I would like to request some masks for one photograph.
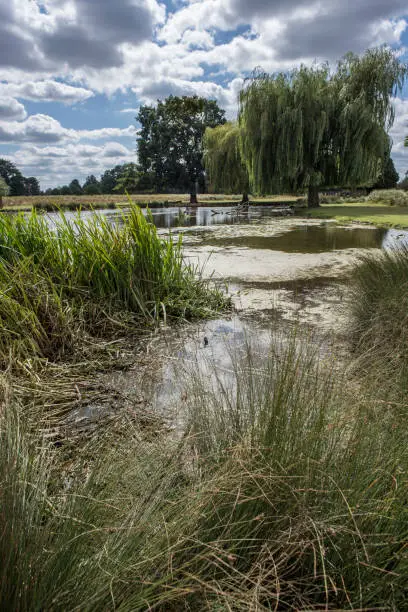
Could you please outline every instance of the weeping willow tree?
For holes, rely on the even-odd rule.
[[[230,193],[243,193],[242,202],[247,204],[248,200],[249,182],[247,169],[242,159],[240,147],[240,126],[236,123],[229,122],[214,128],[207,128],[204,137],[204,166],[208,175],[211,190],[217,192]]]
[[[380,48],[367,51],[361,58],[350,53],[338,63],[336,71],[332,73],[327,65],[308,68],[303,66],[289,74],[281,73],[272,75],[257,72],[246,83],[240,95],[239,123],[241,130],[241,147],[251,184],[255,191],[263,193],[277,193],[308,188],[308,207],[319,206],[319,187],[354,186],[374,183],[380,174],[382,161],[390,150],[390,140],[387,133],[394,120],[392,97],[403,85],[408,68],[401,64],[390,49]]]

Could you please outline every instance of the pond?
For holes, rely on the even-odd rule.
[[[183,412],[184,382],[198,372],[211,378],[211,372],[217,372],[217,378],[229,385],[232,368],[232,355],[245,352],[249,342],[261,356],[268,351],[271,334],[287,335],[294,326],[309,330],[322,342],[321,350],[322,358],[331,354],[334,345],[337,355],[347,335],[349,290],[347,279],[358,257],[369,250],[397,248],[401,244],[408,245],[408,231],[378,229],[367,226],[341,226],[334,222],[292,217],[276,217],[276,211],[270,207],[253,207],[248,213],[238,215],[226,207],[216,214],[209,208],[199,208],[192,214],[184,215],[179,208],[154,209],[151,218],[164,238],[170,229],[176,234],[182,232],[185,258],[202,270],[203,274],[223,284],[231,297],[235,311],[230,317],[191,324],[173,329],[161,330],[150,350],[162,367],[148,368],[139,367],[129,372],[119,372],[109,376],[109,384],[127,394],[143,395],[150,405],[180,431],[185,416]],[[117,211],[103,211],[114,223],[121,219]]]
[[[408,245],[408,232],[403,230],[390,230],[359,226],[340,226],[332,222],[311,222],[305,219],[281,216],[283,210],[272,206],[251,206],[248,212],[238,214],[235,207],[216,208],[200,207],[196,209],[188,209],[175,207],[151,209],[153,223],[159,230],[172,230],[185,233],[187,238],[197,232],[203,243],[213,247],[260,249],[279,251],[287,253],[320,253],[357,248],[394,248],[402,244]],[[267,227],[272,231],[264,236],[251,230],[243,235],[232,235],[210,232],[207,236],[205,229],[212,230],[224,226],[236,226],[241,227],[256,226]],[[120,222],[121,216],[126,214],[126,209],[120,212],[116,210],[103,210],[98,212],[114,223]],[[85,211],[81,213],[81,218],[93,218],[93,211]],[[78,213],[66,212],[66,218],[74,220]],[[49,213],[46,217],[52,220],[57,219],[58,213]],[[143,209],[145,216],[147,211]]]

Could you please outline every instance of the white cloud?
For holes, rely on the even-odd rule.
[[[139,89],[136,87],[132,89],[137,96],[145,103],[154,104],[157,99],[162,99],[171,94],[180,96],[187,95],[198,95],[198,96],[217,100],[221,108],[225,109],[229,118],[235,117],[238,105],[238,95],[243,83],[242,78],[232,80],[226,88],[211,81],[192,81],[180,79],[168,78],[164,78],[160,80],[151,80],[148,85],[146,82],[143,87]]]
[[[17,84],[18,83],[0,83],[0,93],[8,94],[14,97],[39,102],[59,102],[69,105],[82,102],[94,96],[93,92],[87,89],[81,87],[77,87],[51,80],[45,80],[41,81],[28,81]]]
[[[99,140],[108,138],[123,137],[134,137],[135,133],[135,129],[132,125],[126,128],[105,128],[90,130],[77,130],[64,128],[59,121],[48,115],[38,114],[28,117],[25,121],[17,122],[10,122],[0,121],[0,142],[7,143],[23,143],[21,142],[47,144],[58,143],[66,141],[78,141],[82,139],[91,140]]]
[[[182,37],[181,42],[185,47],[189,49],[193,48],[210,49],[214,47],[214,38],[209,32],[191,29],[185,31]]]
[[[51,146],[23,145],[15,154],[6,156],[17,165],[25,175],[32,175],[37,176],[43,189],[57,185],[67,184],[74,178],[78,178],[82,183],[89,174],[100,175],[107,169],[119,164],[127,163],[136,161],[135,151],[117,142],[107,142],[99,146],[95,146],[81,143],[76,144],[72,143],[64,146]]]
[[[23,105],[15,99],[11,97],[1,95],[1,89],[0,92],[0,121],[4,120],[11,121],[17,121],[22,120],[26,118],[27,114]]]
[[[408,170],[408,148],[404,146],[404,139],[408,134],[408,99],[397,98],[394,100],[395,114],[395,121],[390,133],[393,143],[392,156],[397,170],[402,178]]]

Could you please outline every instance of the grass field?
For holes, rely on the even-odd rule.
[[[328,204],[323,204],[320,208],[307,211],[307,216],[315,218],[334,218],[339,221],[358,221],[364,223],[370,223],[379,226],[404,228],[408,226],[408,208],[385,206],[379,203],[360,202],[362,203]]]
[[[119,195],[107,194],[106,195],[78,196],[38,196],[4,197],[3,201],[5,210],[29,210],[33,207],[46,210],[51,210],[58,208],[76,209],[80,207],[87,208],[114,208],[128,205],[126,195],[118,194]],[[132,200],[140,206],[173,206],[180,205],[184,206],[189,204],[189,194],[131,194]],[[200,205],[226,205],[240,201],[242,197],[238,195],[208,194],[203,194],[198,197]],[[258,203],[289,202],[295,203],[299,198],[289,195],[280,195],[252,199],[251,201]]]

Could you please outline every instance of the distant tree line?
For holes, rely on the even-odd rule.
[[[111,169],[105,171],[98,180],[96,176],[92,174],[88,176],[82,185],[77,178],[73,180],[68,184],[54,188],[47,189],[44,193],[46,195],[96,195],[100,194],[133,193],[139,190],[139,186],[141,182],[141,174],[134,162],[121,165],[117,165]]]

